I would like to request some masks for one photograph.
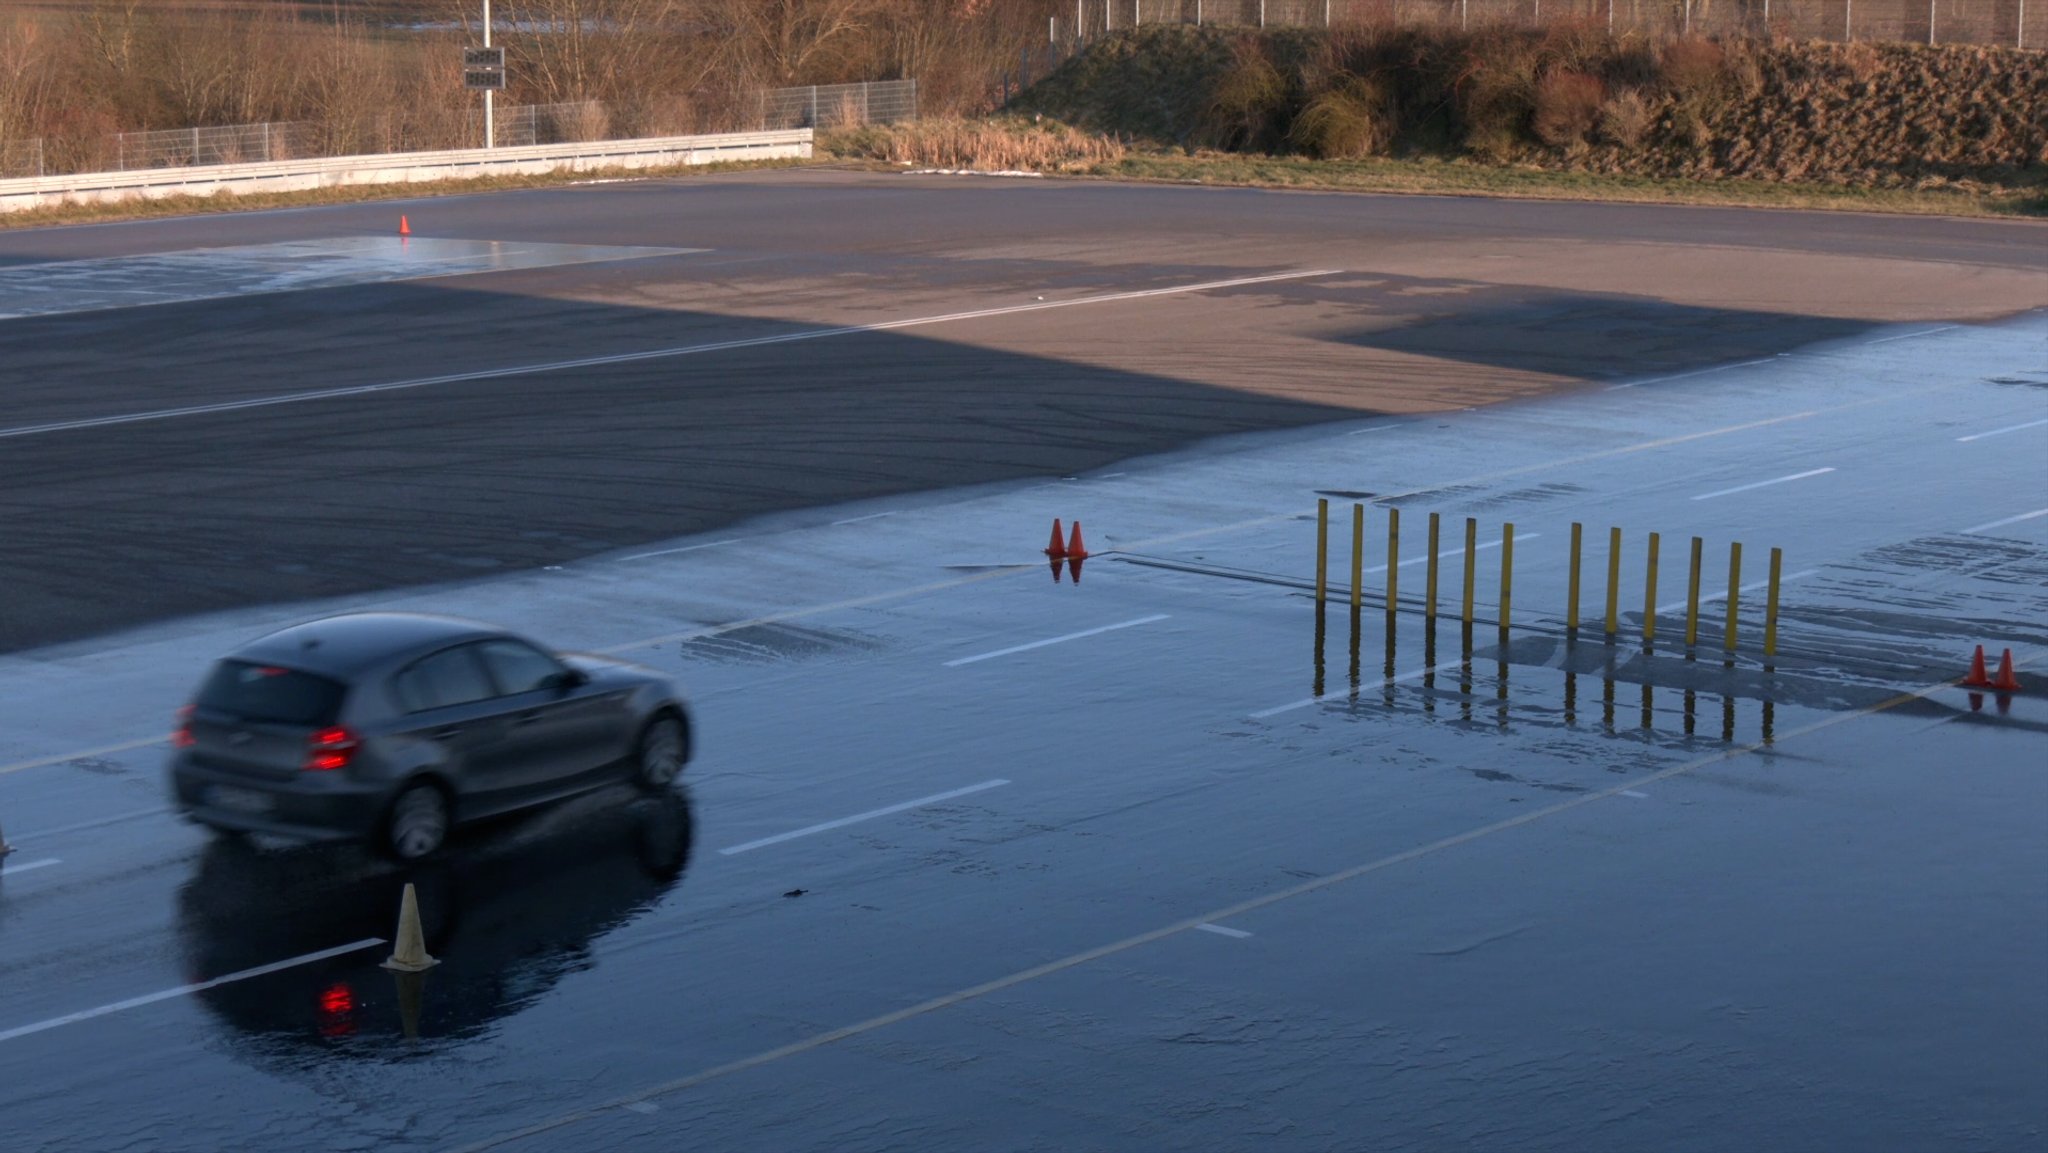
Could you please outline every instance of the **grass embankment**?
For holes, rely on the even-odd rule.
[[[1165,26],[1121,34],[1097,44],[1014,101],[1009,116],[991,121],[835,136],[826,144],[844,153],[903,165],[1016,168],[1130,179],[1397,192],[1670,202],[1977,215],[2048,214],[2048,54],[1993,48],[1689,39],[1653,40],[1564,24],[1545,30],[1410,28],[1259,31]]]

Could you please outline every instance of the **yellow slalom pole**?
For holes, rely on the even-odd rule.
[[[1605,625],[1605,634],[1610,643],[1615,639],[1618,633],[1618,592],[1620,572],[1622,532],[1619,527],[1610,528]]]
[[[1468,516],[1466,523],[1464,556],[1462,621],[1468,629],[1473,622],[1474,604],[1477,520]]]
[[[1503,638],[1508,633],[1510,622],[1510,597],[1513,555],[1514,525],[1507,521],[1503,526],[1499,608],[1499,628]]]
[[[1689,650],[1697,644],[1699,601],[1702,575],[1703,539],[1696,536],[1691,539],[1685,636],[1685,644]]]
[[[1782,549],[1774,547],[1771,551],[1769,566],[1764,643],[1764,655],[1767,659],[1774,658],[1776,650],[1777,630],[1782,554]]]
[[[1741,543],[1731,542],[1730,552],[1729,589],[1726,604],[1725,652],[1734,653],[1737,643],[1737,621],[1741,558]]]
[[[1434,622],[1437,612],[1439,532],[1440,514],[1432,512],[1429,519],[1428,538],[1428,555],[1426,563],[1426,595],[1425,612],[1428,619]]]
[[[1397,578],[1399,559],[1399,509],[1391,507],[1388,510],[1388,532],[1386,586],[1386,611],[1391,614],[1397,611]]]
[[[1582,525],[1579,521],[1571,524],[1568,593],[1567,626],[1571,630],[1576,630],[1579,625],[1581,578],[1581,559]]]
[[[1328,528],[1328,499],[1319,497],[1318,509],[1315,591],[1316,603],[1320,605],[1326,602],[1326,583]]]
[[[1364,516],[1363,504],[1353,503],[1350,605],[1355,614],[1362,604],[1362,575]]]
[[[1656,608],[1660,535],[1653,532],[1648,535],[1644,625],[1643,638],[1647,646],[1654,641],[1656,622]]]

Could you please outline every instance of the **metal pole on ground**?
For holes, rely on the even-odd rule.
[[[1583,526],[1579,521],[1571,524],[1568,587],[1567,626],[1574,634],[1579,624],[1581,577],[1582,534]]]
[[[1503,642],[1507,636],[1510,624],[1512,563],[1513,559],[1514,526],[1510,521],[1503,524],[1502,551],[1498,625]]]
[[[1362,604],[1362,582],[1364,546],[1364,506],[1360,503],[1354,503],[1352,523],[1352,552],[1350,606],[1355,617]]]
[[[485,136],[484,145],[487,150],[495,147],[494,114],[494,90],[486,88],[484,92]],[[483,47],[488,48],[492,47],[492,22],[490,0],[483,0]]]
[[[1477,520],[1467,517],[1465,529],[1462,618],[1463,624],[1469,630],[1473,622],[1475,577]]]
[[[1429,519],[1428,538],[1428,555],[1426,563],[1425,617],[1432,626],[1437,615],[1439,530],[1440,514],[1432,512]]]
[[[1703,544],[1702,537],[1692,537],[1691,544],[1685,636],[1685,644],[1689,651],[1697,644],[1699,601],[1702,574]]]
[[[1605,636],[1608,643],[1614,643],[1618,634],[1618,598],[1622,531],[1613,526],[1610,530],[1605,621]]]
[[[1388,562],[1386,582],[1386,611],[1390,616],[1397,611],[1397,579],[1399,559],[1399,509],[1390,507],[1388,511],[1388,539],[1387,550]]]
[[[1654,642],[1656,619],[1656,606],[1660,536],[1653,532],[1648,535],[1644,625],[1643,638],[1646,650]]]
[[[1726,604],[1726,619],[1724,643],[1724,650],[1731,655],[1737,646],[1738,605],[1741,561],[1741,543],[1731,541],[1729,569],[1729,587]]]
[[[1315,595],[1319,609],[1326,599],[1326,583],[1328,528],[1328,499],[1319,497],[1316,555]]]
[[[1777,637],[1777,628],[1781,574],[1782,548],[1773,548],[1770,555],[1763,651],[1767,663],[1775,657]]]

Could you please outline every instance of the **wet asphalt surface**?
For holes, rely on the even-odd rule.
[[[1280,196],[1275,221],[1144,266],[1137,287],[1327,266],[1335,276],[709,355],[4,439],[14,655],[0,658],[0,826],[17,846],[0,878],[0,1108],[7,1149],[1060,1149],[2041,1149],[2048,1140],[2048,706],[2048,464],[2048,321],[1987,311],[1915,317],[1870,287],[1888,260],[2041,286],[2042,253],[1960,224]],[[441,862],[403,875],[349,848],[219,845],[162,812],[157,736],[206,658],[279,622],[369,604],[461,612],[675,671],[697,707],[700,755],[672,797],[608,793],[468,835]],[[1,322],[0,338],[51,360],[8,384],[9,428],[251,396],[342,384],[700,339],[1007,305],[980,266],[913,303],[820,275],[781,319],[651,312],[645,327],[544,329],[563,280],[387,286]],[[1868,315],[1673,325],[1654,372],[1584,335],[1514,342],[1458,307],[1378,328],[1385,290],[1342,258],[1237,263],[1346,211],[1358,228],[1670,235],[1875,263],[1842,291]],[[1765,667],[1759,589],[1739,592],[1736,653],[1723,657],[1724,609],[1708,601],[1693,651],[1682,645],[1686,540],[1704,538],[1706,594],[1726,593],[1729,542],[1744,542],[1744,587],[1785,549],[1780,651]],[[4,237],[71,258],[221,243],[220,220]],[[403,882],[418,885],[437,969],[404,981],[379,968]],[[795,247],[831,230],[775,198],[843,194],[885,217],[886,186],[747,188]],[[2004,698],[1949,686],[1975,644],[2014,648],[2027,691]],[[472,343],[342,358],[372,326],[446,333],[497,317]],[[1051,516],[1083,520],[1094,555],[1076,575],[1037,558]],[[1332,501],[1332,602],[1318,613],[1313,589],[1316,496]],[[546,213],[561,194],[470,201],[480,231]],[[1083,190],[1098,210],[1130,194],[1173,229],[1188,190]],[[1614,644],[1603,638],[1607,527],[1625,530]],[[1351,502],[1369,505],[1357,623],[1347,604]],[[1025,230],[1046,186],[982,208],[988,231]],[[302,213],[235,220],[237,243],[317,229]],[[1259,356],[1273,371],[1240,394],[1187,383]],[[1464,518],[1478,521],[1471,640],[1459,622]],[[1565,626],[1572,522],[1586,526],[1579,631]],[[560,243],[686,245],[618,222]],[[511,527],[581,517],[588,535],[519,545]],[[1429,513],[1441,514],[1440,618],[1426,608]],[[1501,637],[1501,535],[1514,522],[1511,632]],[[1077,296],[1135,286],[1102,252]],[[1385,611],[1389,509],[1402,510],[1394,612]],[[1341,373],[1346,357],[1395,357],[1413,376]],[[743,467],[682,470],[722,436]],[[283,565],[222,563],[235,533]],[[1645,598],[1647,532],[1663,534],[1657,596]],[[413,456],[415,469],[335,466],[378,451]],[[648,187],[615,186],[636,212],[662,212]],[[683,293],[682,265],[630,291]],[[845,469],[814,466],[838,422]],[[659,419],[703,435],[671,455]],[[916,246],[875,237],[874,264]],[[767,286],[729,290],[766,312]]]

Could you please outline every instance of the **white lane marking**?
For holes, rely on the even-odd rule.
[[[143,818],[165,814],[173,810],[167,806],[160,806],[151,809],[139,810],[101,819],[48,829],[43,829],[19,836],[18,840],[43,838],[103,827]]]
[[[1780,580],[1781,586],[1817,574],[1820,569],[1807,569],[1784,575]],[[1686,607],[1687,601],[1680,600],[1657,606],[1656,611],[1661,615]],[[1726,599],[1727,595],[1726,590],[1703,594],[1699,602],[1703,605]],[[1767,587],[1770,582],[1766,579],[1739,586],[1739,592],[1750,592]]]
[[[1009,784],[1007,779],[993,779],[970,786],[949,791],[768,837],[720,850],[721,855],[732,855],[890,815],[919,808]]]
[[[624,1109],[644,1115],[651,1115],[659,1112],[659,1106],[652,1102],[642,1101],[633,1101],[620,1106]]]
[[[1691,500],[1700,501],[1762,488],[1834,472],[1834,467],[1824,467],[1786,476],[1693,496]]]
[[[2043,419],[1954,438],[1959,443],[1966,443],[2031,428],[2048,425],[2048,419]]]
[[[1316,704],[1324,698],[1321,697],[1308,697],[1290,703],[1250,714],[1251,719],[1264,719],[1301,708]]]
[[[865,515],[831,522],[833,526],[842,526],[865,522],[898,515],[893,511]]]
[[[229,974],[206,981],[180,986],[0,1032],[0,1043],[68,1025],[245,980],[386,944],[382,938],[368,938],[352,943]]]
[[[398,381],[310,391],[0,429],[0,439],[156,421],[266,407],[603,366],[666,359],[724,351],[785,344],[866,333],[890,331],[1093,304],[1104,304],[1332,275],[1342,270],[1317,269],[1207,282],[1156,289],[1112,293],[1060,301],[1016,305],[858,325],[810,329],[765,336],[608,355],[485,369]]]
[[[1345,436],[1355,436],[1371,434],[1402,426],[1404,424],[1410,422],[1394,422],[1346,432]]]
[[[1777,357],[1765,357],[1749,361],[1717,366],[1661,377],[1624,383],[1608,387],[1607,391],[1623,390],[1644,385],[1660,383],[1753,366],[1773,362]]]
[[[1248,938],[1254,935],[1249,932],[1205,922],[1194,926],[1197,929],[1231,938],[1239,939]]]
[[[1076,640],[1168,619],[1170,614],[1156,614],[1047,639],[944,662],[944,667],[957,667]]]
[[[1963,534],[1973,534],[2004,526],[2037,518],[2048,515],[2048,508],[2045,508],[1990,522],[1963,530]]]
[[[60,858],[46,858],[19,864],[0,866],[0,877],[9,876],[37,869],[56,865],[62,862]]]
[[[1399,562],[1401,568],[1426,563],[1429,558],[1426,552],[1421,556],[1415,557]],[[1502,547],[1502,541],[1497,539],[1490,542],[1477,545],[1474,554]],[[1461,546],[1455,549],[1440,551],[1436,556],[1440,560],[1462,556],[1463,550]],[[1544,534],[1537,532],[1518,532],[1514,538],[1517,543],[1539,538]],[[1371,575],[1385,572],[1389,566],[1383,564],[1378,566],[1361,570],[1364,574]],[[1348,598],[1348,587],[1344,591]]]
[[[1121,471],[1113,473],[1102,474],[1095,479],[1109,479],[1120,478],[1129,474]]]
[[[1866,346],[1916,338],[1956,329],[1962,326],[1951,324],[1916,332],[1876,339],[1865,342]]]
[[[623,562],[659,556],[683,553],[738,543],[742,538],[727,539],[636,554],[620,558]]]
[[[1624,790],[1618,795],[1638,799],[1648,799],[1649,794],[1634,790]]]
[[[117,744],[0,765],[0,775],[31,769],[56,765],[114,754],[167,743],[168,735],[135,740]]]
[[[1429,674],[1457,667],[1467,658],[1461,657],[1416,669],[1391,678],[1382,677],[1378,683],[1379,687],[1403,683],[1421,678]],[[1276,707],[1249,714],[1250,719],[1263,719],[1312,705],[1331,698],[1327,695],[1323,696],[1306,698]]]

